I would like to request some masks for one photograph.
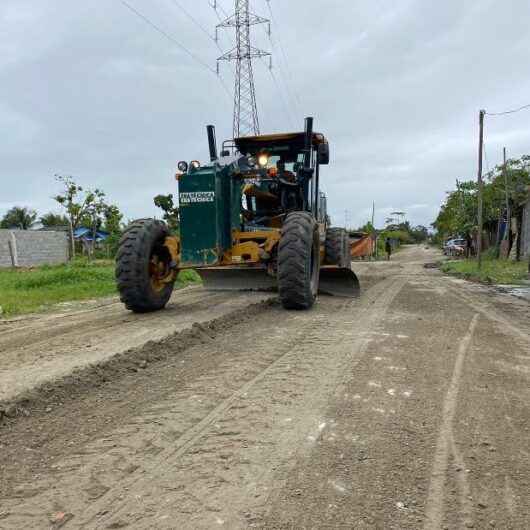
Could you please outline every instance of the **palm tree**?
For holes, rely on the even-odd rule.
[[[16,228],[24,230],[27,230],[35,224],[37,217],[37,213],[35,210],[25,207],[14,206],[5,214],[0,223],[0,228]]]
[[[70,222],[66,216],[49,212],[40,217],[39,221],[43,226],[48,228],[53,227],[69,226]]]

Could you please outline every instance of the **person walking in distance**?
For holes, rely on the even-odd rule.
[[[392,249],[391,241],[390,238],[386,238],[385,243],[385,251],[387,256],[387,260],[389,261],[391,257]]]

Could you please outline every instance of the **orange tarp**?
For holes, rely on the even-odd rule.
[[[371,256],[373,253],[373,239],[368,235],[357,240],[351,242],[351,254],[352,258]]]

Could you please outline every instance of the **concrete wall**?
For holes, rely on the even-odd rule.
[[[12,230],[0,229],[0,267],[11,267],[12,265],[9,243],[13,236],[15,237],[18,257],[18,266],[25,267],[47,264],[65,263],[68,259],[69,247],[68,235],[65,231],[43,231],[21,230]]]
[[[521,254],[525,257],[530,257],[530,199],[524,208],[521,238]]]

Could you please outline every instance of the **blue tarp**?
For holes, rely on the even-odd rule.
[[[80,227],[75,230],[73,234],[75,239],[82,239],[88,241],[93,241],[93,230],[89,228],[84,227]],[[97,230],[95,234],[96,236],[95,238],[97,242],[106,240],[110,234],[108,232],[101,230]]]

